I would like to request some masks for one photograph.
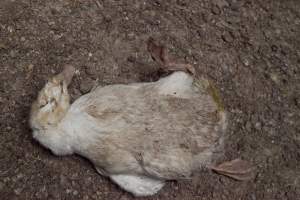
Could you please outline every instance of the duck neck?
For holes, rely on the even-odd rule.
[[[49,149],[56,155],[61,155],[59,156],[73,154],[73,150],[72,145],[71,145],[66,132],[61,129],[57,127],[46,128],[48,129],[38,130],[34,130],[33,133],[33,137],[40,143],[44,146]]]

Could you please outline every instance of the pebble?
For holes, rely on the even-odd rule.
[[[216,6],[213,6],[211,11],[212,11],[213,14],[218,15],[222,12],[221,11],[219,7],[215,5]]]
[[[76,190],[75,190],[71,193],[75,196],[76,196],[80,193]]]
[[[135,38],[135,34],[132,32],[127,35],[127,36],[129,40],[134,40]]]
[[[18,188],[14,190],[14,192],[16,195],[20,195],[22,192],[22,188]]]
[[[212,2],[216,5],[220,7],[220,8],[227,7],[229,6],[228,2],[225,0],[213,0]]]
[[[262,126],[260,122],[256,122],[255,124],[255,128],[258,130],[261,130]]]
[[[81,82],[80,87],[80,91],[84,94],[88,93],[92,88],[94,86],[94,82],[91,78],[87,78]]]
[[[104,14],[104,18],[105,22],[108,22],[106,23],[111,22],[112,18],[109,14]]]
[[[253,200],[257,200],[256,196],[253,192],[251,195],[251,199]]]
[[[65,176],[61,175],[60,178],[60,184],[62,185],[66,185],[67,183],[67,178]]]
[[[129,199],[127,195],[123,195],[118,199],[121,200],[128,200]]]
[[[207,23],[211,21],[212,19],[212,14],[210,13],[203,13],[202,16],[204,22]]]
[[[248,67],[250,65],[250,61],[248,57],[246,55],[242,55],[241,54],[240,59],[244,65]]]
[[[16,51],[12,50],[11,52],[10,50],[10,55],[12,58],[16,57]]]
[[[280,82],[280,80],[277,74],[273,73],[271,73],[270,76],[271,80],[275,82],[277,84],[281,83]]]
[[[71,182],[72,186],[75,186],[77,184],[75,183],[77,182],[73,181]]]
[[[53,37],[54,40],[58,40],[63,37],[63,34],[55,34]]]
[[[25,176],[21,173],[17,175],[16,177],[17,181],[19,179],[21,179]]]
[[[34,65],[33,64],[29,64],[26,68],[27,71],[32,71],[34,67]]]
[[[251,126],[252,128],[251,122],[247,121],[245,127],[248,132],[252,131],[251,130]]]
[[[232,34],[231,34],[228,32],[224,32],[223,36],[222,34],[222,39],[226,42],[230,43],[233,42],[234,38],[233,38]]]
[[[186,1],[188,0],[177,0],[176,3],[180,6],[186,6],[188,2]]]
[[[54,21],[51,21],[47,24],[51,26],[55,25],[55,22]]]
[[[11,178],[7,177],[3,179],[3,182],[6,183],[11,181]]]
[[[97,73],[97,71],[95,67],[93,66],[88,66],[90,67],[85,67],[85,73],[88,75],[96,75]]]
[[[100,191],[96,191],[96,195],[99,196],[102,194]]]
[[[7,27],[7,28],[10,33],[14,32],[13,31],[13,28],[10,26]]]
[[[83,200],[89,200],[89,196],[88,195],[84,195],[83,198]]]
[[[74,88],[71,93],[72,100],[75,100],[81,96],[82,94],[80,90],[76,88]]]
[[[1,43],[0,44],[0,49],[7,49],[7,46],[5,44]]]
[[[278,47],[275,45],[273,45],[272,44],[271,49],[273,52],[277,52],[278,51]]]
[[[66,189],[66,193],[69,194],[73,191],[70,189]]]

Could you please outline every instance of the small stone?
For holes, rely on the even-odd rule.
[[[273,45],[272,44],[271,49],[273,52],[277,52],[278,51],[278,47],[275,45]]]
[[[129,32],[127,36],[129,40],[134,40],[135,39],[135,35],[132,31],[130,34]]]
[[[251,122],[247,121],[245,127],[248,132],[252,131],[251,130],[251,126],[252,128]]]
[[[88,66],[90,67],[85,67],[85,73],[88,75],[95,76],[97,73],[97,71],[95,67],[93,66]]]
[[[1,43],[0,44],[0,49],[7,49],[7,46],[5,44]]]
[[[12,58],[16,57],[16,53],[13,49],[11,52],[10,50],[10,55]]]
[[[58,40],[63,37],[63,34],[56,34],[53,36],[54,40]]]
[[[128,62],[134,63],[136,60],[137,59],[133,56],[129,56],[127,59]]]
[[[241,54],[240,58],[243,64],[248,67],[250,64],[249,58],[246,57],[248,56],[242,55]]]
[[[278,75],[274,73],[271,73],[270,76],[271,80],[275,82],[277,84],[281,83],[280,82]]]
[[[234,39],[231,33],[229,32],[225,32],[222,36],[222,38],[224,41],[229,43],[233,42]]]
[[[215,5],[216,6],[213,6],[211,11],[212,11],[213,14],[218,15],[222,12],[221,11],[219,7]]]
[[[176,3],[180,6],[186,6],[187,4],[187,0],[177,0]]]
[[[22,36],[20,39],[20,41],[24,42],[25,41],[25,37]]]
[[[34,66],[33,64],[29,64],[26,68],[26,71],[31,72],[33,70]]]
[[[206,23],[210,22],[212,19],[212,14],[210,13],[203,13],[202,16],[203,21]]]
[[[16,195],[20,195],[22,192],[22,188],[18,188],[14,190],[14,192]]]
[[[280,29],[276,29],[275,32],[278,36],[279,35],[281,34],[281,30]]]
[[[7,177],[3,179],[3,182],[6,183],[11,181],[11,178]]]
[[[75,196],[76,196],[80,193],[76,190],[74,190],[72,194]]]
[[[256,122],[255,124],[255,128],[258,130],[261,130],[262,126],[260,122]]]
[[[7,27],[7,28],[10,33],[14,32],[13,31],[13,28],[10,26]]]
[[[121,200],[128,200],[129,199],[127,195],[123,195],[118,199]]]
[[[66,193],[69,194],[73,191],[70,189],[66,189]]]
[[[94,85],[94,81],[90,78],[86,78],[88,79],[83,80],[81,84],[80,85],[80,91],[84,94],[88,93],[92,88]]]
[[[71,94],[72,100],[73,101],[79,98],[82,94],[80,90],[76,88],[74,88],[70,94]]]
[[[225,0],[215,0],[211,1],[214,2],[212,3],[220,7],[221,8],[230,6],[229,5],[229,3]]]
[[[77,184],[75,183],[77,182],[73,181],[71,182],[72,186],[75,186]]]
[[[104,14],[104,21],[108,23],[109,22],[111,22],[112,18],[109,14]]]
[[[60,175],[60,184],[62,185],[66,185],[67,183],[67,179],[64,175]]]
[[[21,173],[17,175],[16,177],[17,181],[19,179],[21,179],[25,176]]]

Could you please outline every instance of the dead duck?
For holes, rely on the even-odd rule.
[[[70,99],[67,88],[70,83],[75,72],[75,68],[69,65],[59,74],[50,79],[39,93],[37,98],[32,105],[30,120],[30,124],[33,131],[33,137],[56,155],[63,155],[78,154],[91,160],[98,172],[103,175],[108,177],[122,188],[136,196],[148,196],[157,193],[164,185],[167,180],[189,179],[193,172],[202,168],[209,168],[236,179],[245,180],[249,178],[252,169],[246,162],[238,159],[214,167],[213,159],[223,150],[224,135],[227,125],[227,115],[214,88],[206,79],[195,79],[195,70],[190,64],[182,64],[171,61],[165,48],[157,44],[151,37],[147,44],[152,57],[164,70],[173,73],[154,82],[100,86],[89,93],[82,96],[70,105]]]

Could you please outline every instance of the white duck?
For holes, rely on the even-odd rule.
[[[166,71],[177,71],[155,82],[143,83],[137,83],[126,85],[119,84],[99,87],[78,99],[70,106],[67,86],[71,81],[75,69],[70,66],[65,67],[64,71],[51,79],[39,93],[37,100],[33,104],[30,119],[30,124],[33,131],[33,137],[57,155],[68,155],[76,153],[91,160],[99,173],[110,178],[123,189],[137,196],[144,196],[156,194],[164,185],[165,181],[190,178],[193,171],[205,167],[212,168],[217,171],[237,179],[248,179],[250,168],[244,161],[238,160],[226,163],[217,167],[212,167],[212,160],[222,151],[223,137],[227,123],[226,114],[213,87],[204,80],[200,81],[193,77],[194,69],[191,65],[173,63],[168,58],[164,47],[156,45],[152,38],[148,42],[148,49],[153,57]]]

